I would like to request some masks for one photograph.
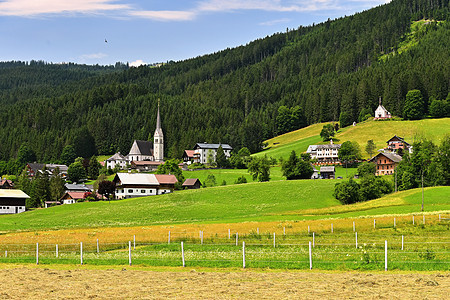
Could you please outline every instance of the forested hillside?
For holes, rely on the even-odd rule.
[[[128,68],[124,64],[113,67],[78,67],[74,64],[66,69],[52,65],[0,65],[0,160],[7,160],[15,157],[22,142],[28,142],[34,150],[39,161],[57,161],[64,146],[68,144],[82,144],[86,156],[96,153],[107,154],[119,151],[127,153],[134,139],[148,139],[155,130],[157,99],[161,99],[162,126],[166,140],[166,157],[181,157],[182,150],[192,148],[197,141],[230,143],[235,148],[246,146],[253,152],[259,151],[262,141],[288,130],[296,129],[317,122],[338,120],[341,112],[347,112],[355,121],[363,109],[373,111],[378,104],[378,97],[382,95],[384,106],[395,116],[402,116],[406,92],[413,89],[421,90],[427,106],[431,99],[446,99],[449,91],[450,65],[450,26],[449,2],[445,0],[393,0],[391,3],[351,16],[273,35],[236,48],[180,62],[170,62],[158,68],[150,67]],[[288,127],[277,122],[279,107],[285,105],[293,115]],[[413,22],[422,19],[428,20],[418,32],[411,32]],[[407,39],[414,39],[406,48],[401,46]]]

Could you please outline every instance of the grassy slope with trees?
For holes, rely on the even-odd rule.
[[[280,33],[252,42],[247,45],[180,62],[171,62],[159,68],[142,67],[121,71],[72,67],[65,83],[51,76],[53,69],[61,73],[64,66],[25,66],[5,65],[0,71],[0,160],[14,159],[21,144],[28,141],[40,162],[57,162],[65,145],[87,141],[89,146],[83,156],[89,157],[96,153],[108,154],[118,151],[126,154],[134,139],[147,139],[155,129],[157,100],[161,98],[162,125],[166,139],[166,157],[181,157],[182,152],[200,141],[229,143],[235,148],[246,146],[253,152],[258,152],[262,141],[294,128],[277,123],[280,107],[286,106],[285,112],[295,110],[298,126],[339,119],[341,111],[355,120],[363,109],[374,110],[378,103],[378,97],[382,95],[384,106],[395,115],[402,116],[405,98],[408,90],[419,89],[423,95],[426,112],[432,98],[444,99],[448,96],[449,60],[449,1],[435,0],[394,0],[389,3],[355,15]],[[388,53],[397,53],[402,42],[410,38],[411,22],[425,18],[444,22],[431,22],[415,36],[415,42],[406,51],[383,60],[378,59]],[[55,85],[59,86],[53,91],[47,87]]]

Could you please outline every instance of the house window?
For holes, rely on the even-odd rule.
[[[129,188],[128,193],[133,193],[133,191],[134,190],[130,189]]]
[[[155,142],[156,143],[158,143],[158,139],[156,137]]]
[[[141,190],[141,193],[145,193],[145,190]]]

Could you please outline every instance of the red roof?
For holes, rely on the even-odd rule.
[[[185,153],[187,157],[194,157],[195,150],[185,150]]]
[[[145,165],[154,166],[158,166],[162,164],[164,164],[164,162],[150,161],[132,161],[131,163],[132,165],[141,166],[147,166]]]
[[[174,184],[178,182],[178,181],[175,176],[176,175],[159,174],[155,174],[156,179],[157,179],[160,184]]]
[[[86,192],[67,192],[66,194],[70,196],[70,198],[75,199],[85,199],[85,196]]]
[[[198,180],[199,183],[199,179],[197,178],[189,178],[187,179],[186,179],[182,186],[194,186]]]

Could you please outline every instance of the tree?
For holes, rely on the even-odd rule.
[[[20,147],[17,154],[17,160],[19,164],[24,165],[27,163],[36,161],[36,156],[34,152],[31,148],[28,143],[24,142]]]
[[[208,148],[206,159],[208,165],[215,166],[216,164],[215,160],[214,159],[214,154],[213,150],[209,149]]]
[[[411,90],[406,94],[406,98],[404,107],[403,112],[403,116],[405,119],[414,120],[421,119],[424,115],[425,110],[424,108],[425,104],[420,90]]]
[[[88,171],[88,175],[89,179],[95,179],[98,177],[101,166],[96,157],[94,156],[92,156],[89,162]]]
[[[80,180],[85,179],[86,177],[85,169],[80,161],[76,161],[69,166],[68,171],[68,176],[69,178],[73,183],[80,182]]]
[[[321,138],[322,136],[323,141],[329,141],[333,136],[334,138],[335,131],[334,126],[331,124],[328,124],[324,125],[320,133]]]
[[[115,186],[115,182],[107,180],[104,180],[99,183],[98,189],[98,193],[102,195],[107,198],[110,202],[110,196],[114,194],[116,185]]]
[[[229,167],[229,163],[226,157],[223,149],[221,145],[220,145],[217,151],[216,158],[216,163],[219,168],[225,168]]]
[[[76,154],[81,157],[86,158],[91,157],[91,156],[96,154],[95,140],[90,132],[87,127],[88,126],[84,126],[77,130],[76,135],[73,142]]]
[[[50,196],[51,200],[55,201],[59,201],[64,194],[65,192],[65,182],[64,180],[59,173],[59,168],[56,168],[54,172],[55,175],[51,176],[49,179],[49,188]]]
[[[448,135],[444,137],[444,138],[439,149],[439,156],[438,154],[440,164],[441,164],[443,170],[447,170],[444,174],[444,179],[445,185],[450,185],[450,171],[449,173],[450,167],[450,135]]]
[[[282,168],[283,176],[285,176],[287,180],[300,179],[310,179],[314,172],[312,167],[309,162],[297,157],[296,152],[292,149],[289,159],[283,162],[281,168]]]
[[[242,184],[247,183],[247,180],[245,176],[243,175],[239,177],[238,178],[235,182],[235,184]]]
[[[359,145],[358,143],[349,141],[345,141],[347,142],[342,143],[338,153],[338,156],[341,161],[348,162],[353,162],[357,160],[361,159],[361,155]]]
[[[371,175],[374,175],[376,171],[376,167],[375,163],[369,162],[364,162],[358,166],[357,170],[359,177],[363,177]]]
[[[71,145],[66,145],[63,149],[62,153],[61,154],[60,159],[62,163],[68,166],[74,162],[76,157],[77,157],[76,154],[74,147]]]
[[[339,121],[341,129],[342,128],[346,127],[352,124],[353,123],[353,119],[350,113],[343,111],[340,114]]]
[[[263,157],[259,157],[253,158],[251,162],[249,163],[248,172],[251,174],[254,181],[258,180],[260,182],[269,181],[270,179],[270,161],[267,157],[266,155]]]
[[[350,177],[349,181],[345,181],[340,183],[335,184],[335,188],[333,194],[333,196],[343,204],[350,204],[358,202],[360,200],[359,191],[360,188],[358,183],[356,182],[351,178]]]
[[[429,111],[431,116],[437,118],[447,117],[450,116],[450,103],[446,100],[439,100],[433,99],[429,107]]]
[[[215,174],[208,174],[208,175],[203,184],[204,187],[211,187],[216,186],[216,179],[214,175]]]
[[[382,197],[383,195],[391,193],[393,190],[393,183],[384,178],[379,176],[371,175],[367,175],[369,176],[365,176],[361,179],[360,186],[360,200],[365,201],[374,199]]]
[[[368,140],[365,148],[366,153],[371,157],[372,157],[375,152],[376,148],[376,146],[374,142],[372,141],[374,140]]]
[[[176,159],[170,159],[166,161],[165,160],[164,164],[159,165],[157,170],[156,173],[159,174],[171,174],[176,176],[178,182],[174,185],[176,189],[181,189],[182,185],[185,180],[185,178],[182,171],[178,165],[180,161]]]
[[[373,118],[373,114],[372,116],[373,111],[372,110],[368,108],[365,108],[361,110],[358,118],[358,122],[362,122],[367,120],[369,118]]]
[[[32,186],[31,193],[30,197],[31,195],[30,201],[31,199],[30,207],[42,207],[46,201],[50,201],[49,179],[45,167],[41,172],[37,172],[33,181]]]
[[[27,169],[27,167],[25,167],[22,171],[17,181],[18,181],[17,187],[24,192],[29,195],[31,195],[32,186],[32,182],[28,176]]]

